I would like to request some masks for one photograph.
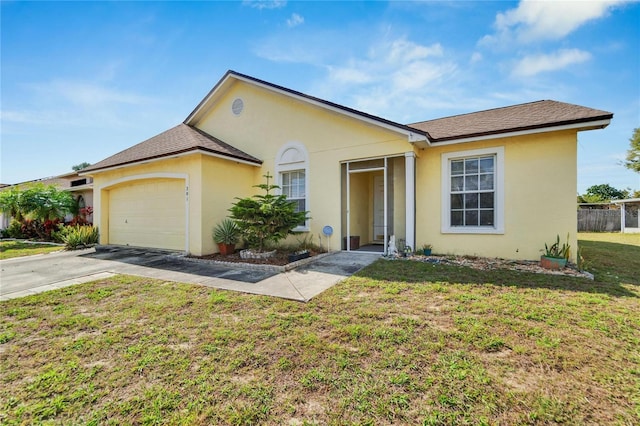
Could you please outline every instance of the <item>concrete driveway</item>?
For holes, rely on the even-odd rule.
[[[128,274],[165,280],[203,285],[210,287],[278,297],[301,301],[306,301],[380,258],[380,254],[336,252],[291,271],[281,273],[271,270],[217,264],[212,262],[193,262],[176,255],[165,252],[134,248],[115,248],[108,250],[91,249],[69,252],[61,252],[0,261],[0,300],[6,300],[72,285],[110,277],[117,274]]]

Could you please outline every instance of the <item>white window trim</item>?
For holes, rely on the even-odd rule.
[[[277,184],[280,188],[278,190],[278,194],[282,194],[281,188],[283,183],[282,180],[282,173],[301,170],[305,172],[305,210],[310,211],[309,171],[309,158],[307,150],[303,144],[298,142],[288,142],[280,148],[276,156],[275,169],[275,173]],[[286,162],[282,162],[282,157],[287,150],[291,149],[292,147],[304,155],[304,161]],[[310,232],[310,219],[307,219],[304,226],[298,226],[292,230],[294,232]]]
[[[443,153],[441,157],[441,233],[464,234],[504,234],[504,147],[489,148]],[[450,204],[451,199],[450,194],[450,161],[452,160],[485,155],[495,155],[496,160],[495,165],[495,192],[496,196],[495,203],[495,225],[490,227],[488,226],[466,227],[451,227]]]

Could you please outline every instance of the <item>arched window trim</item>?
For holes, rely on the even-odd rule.
[[[288,172],[299,171],[303,171],[305,176],[304,184],[305,186],[305,210],[310,212],[309,177],[309,158],[307,149],[302,143],[293,141],[284,144],[279,150],[276,156],[275,169],[275,175],[280,188],[277,193],[282,194],[283,176]],[[308,219],[303,226],[299,226],[294,229],[295,232],[309,232],[311,227]],[[292,149],[297,155],[293,155]]]

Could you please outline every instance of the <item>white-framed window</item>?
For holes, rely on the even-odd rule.
[[[286,196],[289,201],[295,202],[297,212],[306,211],[306,187],[305,170],[296,170],[292,171],[287,171],[281,172],[281,188],[282,194]]]
[[[280,149],[276,157],[275,169],[278,183],[280,187],[281,194],[285,195],[287,199],[296,203],[297,211],[310,211],[309,204],[309,196],[308,192],[309,184],[308,156],[307,151],[303,144],[296,142],[289,142]],[[294,231],[302,232],[309,231],[309,219],[294,229]]]
[[[442,233],[504,233],[504,147],[499,147],[455,152],[442,154]]]

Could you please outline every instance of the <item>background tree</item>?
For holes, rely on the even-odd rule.
[[[7,213],[16,220],[21,221],[22,219],[22,214],[21,203],[20,203],[22,191],[16,186],[0,192],[0,211]]]
[[[24,216],[30,216],[34,219],[44,221],[64,218],[65,215],[70,212],[73,206],[74,200],[73,196],[68,192],[60,189],[54,185],[46,185],[39,183],[28,188],[22,192],[20,199],[20,204],[22,212]]]
[[[53,185],[44,186],[41,182],[22,190],[18,187],[14,187],[0,193],[0,210],[9,213],[13,218],[9,227],[9,235],[15,238],[35,238],[47,240],[51,238],[52,233],[62,221],[65,215],[70,212],[74,201],[73,197],[69,192],[64,191]]]
[[[615,188],[608,184],[599,184],[587,188],[586,193],[578,197],[578,203],[584,203],[609,202],[607,201],[627,198],[629,194],[629,190],[620,190]]]
[[[640,128],[635,128],[632,136],[629,141],[630,141],[630,148],[627,152],[626,160],[623,164],[628,168],[640,174]]]
[[[82,163],[72,166],[72,170],[75,171],[79,171],[91,165],[90,163],[86,162],[82,162]]]

